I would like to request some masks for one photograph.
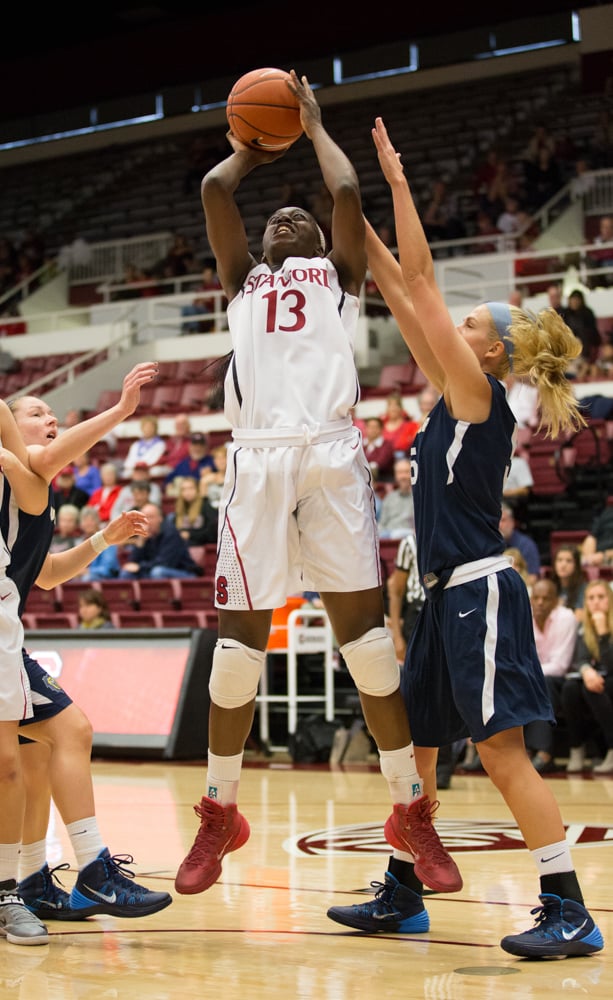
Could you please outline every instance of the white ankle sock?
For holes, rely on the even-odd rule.
[[[98,829],[96,817],[93,816],[65,825],[73,848],[79,870],[96,858],[105,846]]]
[[[237,803],[238,789],[241,774],[243,758],[243,752],[232,756],[218,756],[208,751],[207,796],[223,806]]]
[[[46,840],[42,840],[28,844],[22,844],[20,849],[19,858],[19,879],[20,881],[40,870],[46,862]]]

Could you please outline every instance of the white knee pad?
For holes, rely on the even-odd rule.
[[[391,636],[385,628],[378,627],[370,630],[359,638],[340,647],[340,651],[358,690],[368,695],[381,697],[388,696],[398,689],[400,682],[400,672]]]
[[[209,684],[209,691],[212,701],[221,708],[230,709],[237,708],[247,704],[255,698],[260,677],[265,663],[266,653],[246,646],[234,639],[223,638],[216,642]]]

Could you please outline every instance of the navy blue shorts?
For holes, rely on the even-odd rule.
[[[20,727],[25,727],[30,724],[40,722],[54,717],[71,704],[72,700],[61,687],[58,682],[47,673],[36,660],[35,660],[23,649],[23,659],[29,680],[32,694],[33,717],[20,721]],[[19,738],[20,743],[34,742],[20,733]]]
[[[511,568],[444,590],[436,601],[427,600],[416,623],[401,674],[401,687],[407,708],[414,742],[417,746],[434,747],[446,745],[467,736],[478,742],[501,732],[539,719],[556,723],[535,644],[531,608],[527,590],[518,573]]]

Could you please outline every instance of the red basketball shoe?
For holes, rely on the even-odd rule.
[[[394,848],[411,853],[415,859],[414,865],[415,875],[430,888],[437,892],[455,892],[462,889],[463,881],[457,866],[443,845],[433,825],[432,817],[438,806],[439,802],[431,803],[427,795],[421,795],[413,800],[409,805],[395,804],[393,813],[386,822],[384,832],[387,841]]]
[[[207,797],[203,797],[200,804],[194,806],[194,810],[201,820],[201,824],[190,852],[179,867],[175,881],[175,889],[182,894],[191,894],[203,892],[216,882],[222,871],[221,861],[225,855],[242,847],[249,838],[250,828],[246,819],[239,813],[235,804],[224,806]]]

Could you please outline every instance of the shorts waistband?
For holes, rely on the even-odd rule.
[[[342,440],[348,438],[356,428],[350,417],[346,419],[323,424],[303,425],[299,427],[260,429],[249,429],[237,428],[232,431],[232,438],[238,444],[247,447],[304,446],[334,440]]]
[[[488,557],[463,564],[455,567],[448,581],[445,586],[446,589],[465,583],[470,582],[488,575],[499,572],[512,566],[512,560],[509,556],[499,555],[501,556]]]

